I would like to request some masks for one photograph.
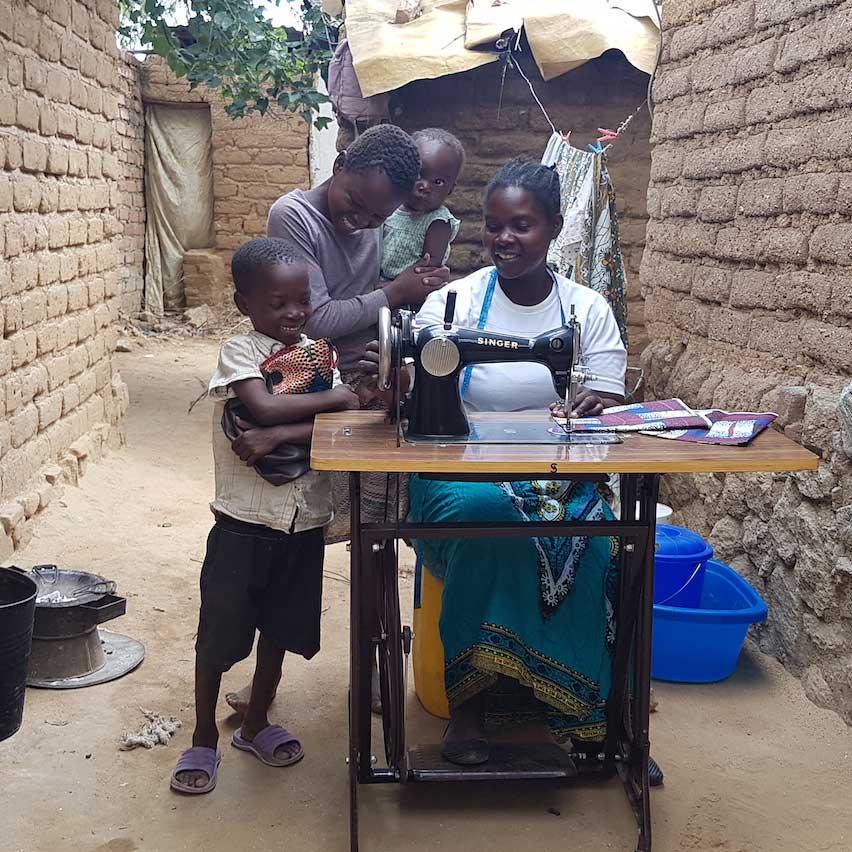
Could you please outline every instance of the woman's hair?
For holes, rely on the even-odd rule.
[[[306,264],[305,257],[296,245],[290,241],[280,238],[256,238],[242,244],[233,255],[231,263],[232,276],[236,290],[244,295],[248,294],[252,288],[259,270],[273,268],[280,264]]]
[[[398,126],[383,124],[368,129],[347,148],[344,155],[344,167],[348,172],[363,173],[374,170],[383,172],[388,178],[393,186],[408,194],[413,188],[420,171],[420,159],[418,149],[410,136]]]
[[[426,141],[433,141],[444,145],[451,150],[455,154],[459,161],[459,170],[463,167],[466,157],[465,150],[461,141],[454,135],[445,129],[439,128],[427,128],[416,131],[410,135],[415,143],[421,140]]]
[[[553,169],[534,161],[522,158],[516,158],[505,165],[490,181],[486,187],[484,197],[485,202],[495,190],[515,187],[531,192],[552,222],[561,212],[561,202],[559,177]]]

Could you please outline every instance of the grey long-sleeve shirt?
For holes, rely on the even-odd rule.
[[[308,258],[313,314],[304,331],[311,338],[330,338],[338,349],[341,372],[351,369],[363,355],[367,343],[375,338],[379,309],[388,303],[383,289],[375,289],[379,280],[382,251],[382,228],[359,231],[347,236],[340,236],[326,217],[310,204],[302,190],[296,189],[277,200],[270,210],[267,226],[267,236],[291,239]]]

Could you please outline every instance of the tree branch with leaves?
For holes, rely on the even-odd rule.
[[[329,102],[329,97],[316,89],[317,74],[325,77],[335,44],[339,22],[322,14],[318,0],[302,0],[299,12],[302,25],[301,31],[273,25],[251,0],[119,0],[121,19],[120,35],[126,45],[149,46],[153,53],[164,58],[177,77],[186,78],[191,88],[201,86],[220,92],[228,116],[236,118],[256,113],[267,115],[277,105],[281,110],[296,114],[321,129],[331,120],[318,114],[321,105]],[[188,19],[187,25],[175,26],[166,22],[182,10]]]

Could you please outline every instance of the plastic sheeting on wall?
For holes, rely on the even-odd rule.
[[[145,188],[147,215],[146,242],[145,310],[161,315],[164,310],[178,310],[185,306],[182,273],[183,256],[187,250],[213,247],[215,240],[213,221],[212,134],[209,109],[183,105],[147,104],[145,110]]]

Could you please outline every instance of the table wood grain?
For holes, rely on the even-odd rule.
[[[403,444],[398,447],[393,426],[382,412],[361,411],[318,415],[315,421],[311,455],[312,468],[319,470],[377,472],[546,474],[551,473],[667,473],[797,471],[816,469],[820,458],[770,427],[745,447],[687,443],[622,432],[623,444],[587,445],[517,444],[513,445]],[[541,421],[547,413],[526,412],[512,417]],[[505,420],[507,414],[473,414],[470,419],[496,417]]]

